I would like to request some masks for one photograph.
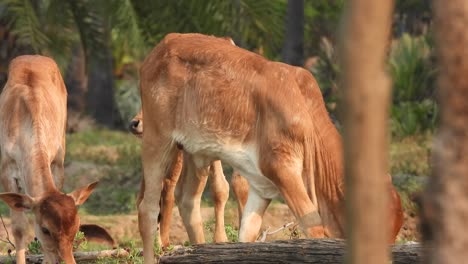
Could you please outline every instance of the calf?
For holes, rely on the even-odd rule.
[[[326,237],[344,237],[345,214],[343,164],[343,150],[340,136],[330,119],[317,83],[309,72],[301,68],[267,60],[258,55],[229,44],[225,40],[199,34],[168,34],[148,55],[140,69],[140,84],[144,125],[142,158],[145,184],[144,196],[138,207],[140,233],[143,241],[145,263],[154,263],[153,243],[155,238],[159,202],[165,172],[178,153],[178,147],[191,154],[194,166],[200,169],[219,159],[229,164],[248,180],[250,186],[246,205],[242,217],[239,237],[240,241],[254,241],[259,231],[263,215],[272,198],[281,195],[296,218],[305,235],[313,238]],[[402,213],[398,195],[389,180],[389,195],[391,199],[388,233],[394,238],[401,225]]]
[[[83,204],[96,186],[97,181],[67,194],[60,192],[64,179],[64,168],[66,113],[67,92],[57,65],[52,59],[41,56],[21,56],[14,59],[9,66],[8,80],[0,96],[0,152],[1,158],[0,179],[4,189],[7,193],[0,194],[0,199],[7,203],[10,208],[12,223],[12,227],[16,250],[16,263],[25,263],[25,256],[26,236],[28,224],[24,211],[31,210],[34,215],[34,227],[36,236],[41,243],[45,263],[75,263],[72,251],[74,238],[80,226],[80,222],[77,212],[77,206]]]
[[[200,211],[200,205],[201,197],[207,182],[208,173],[200,174],[200,170],[195,178],[188,173],[194,173],[191,156],[185,152],[184,156],[180,150],[175,161],[166,175],[161,197],[160,228],[161,246],[166,247],[170,245],[169,236],[170,225],[174,203],[174,196],[178,205],[179,211],[189,236],[190,242],[194,244],[204,243],[205,241],[201,216]],[[229,194],[229,186],[226,181],[220,160],[213,162],[204,172],[209,172],[209,176],[215,208],[215,225],[214,242],[226,242],[227,238],[224,226],[224,210]],[[239,220],[246,202],[248,191],[248,184],[245,179],[237,173],[233,174],[231,185],[237,198],[238,206]],[[143,115],[141,110],[132,120],[129,127],[130,131],[140,139],[143,134]],[[143,196],[144,190],[144,183],[139,194],[137,204],[139,204]]]

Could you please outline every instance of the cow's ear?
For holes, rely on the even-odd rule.
[[[88,198],[98,183],[98,181],[96,181],[84,187],[78,189],[68,194],[70,196],[74,199],[75,203],[76,206],[83,204]]]
[[[10,208],[16,211],[22,211],[32,209],[36,203],[36,200],[28,195],[24,194],[14,193],[1,193],[0,195],[0,199],[4,201]]]
[[[114,248],[116,245],[115,241],[106,229],[98,225],[92,224],[83,224],[82,226],[81,224],[79,230],[84,233],[85,236],[87,241],[95,242],[97,243],[106,244]]]

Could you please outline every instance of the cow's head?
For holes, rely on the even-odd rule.
[[[132,119],[129,125],[129,130],[136,136],[140,138],[142,137],[143,131],[143,117],[142,110],[140,110],[138,114]]]
[[[35,232],[37,237],[40,241],[45,263],[60,263],[61,260],[67,263],[75,263],[73,255],[73,244],[75,236],[79,229],[80,225],[80,221],[77,211],[77,207],[85,202],[96,186],[97,182],[93,183],[67,194],[56,191],[48,193],[41,197],[36,198],[25,194],[13,193],[4,193],[0,194],[0,199],[7,203],[12,210],[18,211],[31,210],[35,218]]]

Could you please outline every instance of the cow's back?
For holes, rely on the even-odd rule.
[[[254,140],[260,130],[276,130],[282,133],[298,133],[297,137],[303,137],[308,120],[304,107],[305,102],[294,76],[290,69],[284,64],[271,62],[256,54],[234,46],[230,42],[223,39],[196,34],[170,34],[152,51],[143,64],[140,72],[142,97],[144,110],[159,114],[150,114],[144,118],[154,118],[153,123],[159,122],[168,127],[158,132],[171,131],[174,137],[187,137],[186,133],[193,131],[201,132],[207,138],[233,140],[229,143],[247,143]],[[144,102],[156,99],[157,104]],[[159,120],[163,116],[171,116],[166,120]],[[198,142],[205,145],[210,142]],[[190,138],[197,138],[197,134]]]
[[[46,155],[49,163],[63,146],[65,134],[66,118],[66,90],[58,68],[54,61],[46,57],[25,55],[16,58],[10,63],[8,80],[0,97],[0,135],[2,154],[15,160],[31,159],[31,153],[39,153]]]

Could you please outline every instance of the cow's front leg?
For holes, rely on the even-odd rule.
[[[251,242],[255,241],[261,228],[263,216],[266,209],[271,201],[271,199],[267,199],[263,198],[251,187],[248,194],[247,202],[242,215],[242,219],[239,234],[239,242]]]
[[[143,248],[144,264],[155,264],[154,250],[160,250],[159,235],[157,237],[158,216],[160,211],[160,207],[159,203],[161,196],[162,187],[166,168],[170,165],[171,161],[175,158],[174,154],[176,153],[175,148],[168,146],[164,147],[164,144],[145,144],[144,141],[142,153],[144,187],[141,188],[143,192],[140,196],[141,200],[138,206],[138,217],[139,229],[143,244]]]

